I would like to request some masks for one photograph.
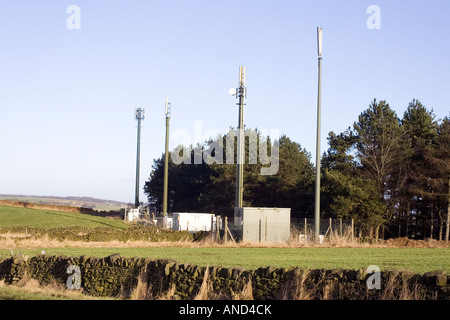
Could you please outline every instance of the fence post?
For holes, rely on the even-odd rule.
[[[216,216],[216,242],[219,242],[220,240],[219,225],[219,219],[218,217],[220,216]]]
[[[215,216],[211,215],[211,240],[214,241],[214,217]]]
[[[352,217],[351,222],[351,239],[353,243],[354,240],[354,220]]]
[[[333,233],[332,228],[332,218],[329,218],[329,223],[330,237],[330,242],[332,239],[332,231]]]
[[[224,242],[226,243],[228,240],[228,233],[227,235],[228,229],[228,220],[226,215],[225,217],[224,233]]]
[[[305,218],[304,233],[304,241],[306,245],[307,242],[307,218]]]

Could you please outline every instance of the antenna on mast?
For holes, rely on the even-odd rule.
[[[239,99],[239,119],[237,133],[237,140],[238,144],[237,149],[236,184],[235,207],[239,208],[243,206],[243,173],[245,157],[245,150],[244,145],[245,141],[244,132],[244,122],[243,118],[245,101],[247,90],[245,86],[246,78],[246,70],[245,66],[239,66],[239,87],[235,89],[233,88],[229,90],[229,94],[237,96],[235,97]]]
[[[164,173],[163,196],[163,224],[165,228],[166,223],[168,207],[167,205],[168,201],[168,170],[169,162],[168,164],[169,152],[169,126],[171,110],[171,104],[168,99],[168,97],[166,97],[165,106],[166,125],[165,148],[165,152],[164,156],[165,160]]]
[[[141,122],[145,117],[145,109],[141,108],[137,108],[139,109],[135,109],[135,118],[138,122],[137,135],[137,147],[136,168],[136,175],[135,196],[135,207],[138,208],[139,206],[139,186],[140,164],[140,151],[141,129]]]
[[[168,100],[168,97],[166,97],[165,108],[165,113],[166,117],[170,117],[171,108],[171,104]]]

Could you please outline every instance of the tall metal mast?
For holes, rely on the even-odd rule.
[[[169,123],[170,119],[171,105],[168,101],[168,98],[166,98],[165,106],[166,126],[165,147],[165,159],[164,176],[163,197],[163,217],[167,217],[167,212],[168,192],[168,170],[169,148]]]
[[[139,207],[139,186],[140,164],[140,151],[141,129],[141,122],[145,117],[145,109],[139,108],[135,110],[135,117],[138,121],[137,138],[137,149],[136,170],[136,176],[135,197],[135,208]]]
[[[239,118],[237,134],[237,154],[236,177],[236,188],[235,203],[235,207],[243,207],[243,176],[245,157],[245,147],[244,124],[244,109],[246,94],[245,80],[246,72],[244,66],[240,66],[239,73],[239,86],[236,90],[236,95],[239,100]]]
[[[317,120],[316,155],[316,174],[315,197],[315,237],[316,243],[320,241],[319,237],[320,233],[320,168],[321,170],[320,157],[321,121],[321,76],[322,54],[322,28],[318,27],[317,30],[318,52],[318,88],[317,111]]]

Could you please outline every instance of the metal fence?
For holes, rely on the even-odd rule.
[[[320,232],[319,236],[320,242],[327,240],[335,240],[339,239],[353,241],[354,237],[354,223],[352,219],[334,219],[330,218],[328,219],[320,219],[320,223],[319,228]],[[308,242],[315,239],[315,218],[291,218],[291,238],[297,238],[301,242]]]
[[[354,227],[354,223],[352,219],[330,219],[320,219],[320,229],[319,242],[338,240],[351,241],[355,240]],[[243,225],[235,225],[233,217],[223,217],[217,216],[211,223],[210,236],[212,241],[229,241],[238,242],[242,240],[243,232]],[[315,218],[291,218],[290,229],[290,242],[308,243],[316,240],[315,233]],[[153,217],[150,224],[138,221],[138,224],[149,225],[153,225],[169,229],[172,229],[172,218]],[[261,226],[259,242],[265,242],[267,233],[264,229],[265,226]],[[276,228],[276,226],[271,225],[270,228]]]
[[[320,242],[337,240],[348,241],[353,241],[355,237],[354,232],[354,224],[352,219],[333,219],[320,219],[320,231],[319,240]],[[315,222],[314,218],[291,218],[291,234],[290,241],[305,243],[315,240]],[[218,236],[214,234],[213,238],[223,240],[233,240],[237,242],[242,241],[242,226],[234,224],[234,218],[224,218],[218,228],[219,232]],[[264,243],[264,232],[261,232],[262,236],[260,240]]]

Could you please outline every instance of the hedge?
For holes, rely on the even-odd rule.
[[[126,229],[117,229],[109,227],[96,227],[92,228],[78,226],[74,227],[46,229],[21,227],[0,228],[0,233],[25,233],[29,234],[31,238],[38,239],[46,235],[50,239],[61,241],[65,241],[102,242],[108,242],[113,240],[126,242],[127,241],[148,241],[152,242],[169,241],[193,241],[198,240],[202,237],[190,233],[186,231],[180,231],[166,230],[155,227],[141,226],[133,226]]]

